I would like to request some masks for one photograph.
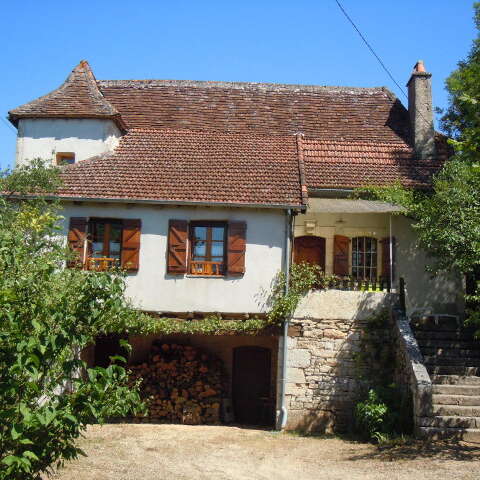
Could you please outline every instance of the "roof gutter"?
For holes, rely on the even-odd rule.
[[[351,196],[354,191],[354,188],[308,188],[308,191],[311,197],[324,198],[347,198]]]
[[[303,137],[304,137],[303,133],[297,133],[296,135],[299,170],[299,176],[301,188],[301,197],[303,205],[308,205],[308,191],[305,172],[304,157]]]
[[[296,204],[287,204],[243,203],[199,202],[191,201],[169,200],[139,199],[111,198],[82,197],[49,195],[44,196],[40,195],[47,200],[54,200],[78,202],[109,203],[135,204],[154,205],[167,205],[196,206],[219,207],[254,208],[275,209],[303,211],[306,209],[306,205]],[[9,195],[9,198],[21,199],[32,198],[24,195]]]

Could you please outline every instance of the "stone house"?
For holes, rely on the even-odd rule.
[[[17,166],[39,156],[61,166],[64,185],[59,193],[64,208],[66,240],[86,268],[105,268],[118,263],[128,270],[127,292],[137,308],[157,315],[190,319],[216,313],[226,319],[265,315],[272,284],[278,272],[287,270],[291,261],[317,263],[325,272],[376,285],[371,291],[349,291],[348,287],[313,293],[300,306],[289,328],[252,335],[167,337],[163,341],[184,343],[207,349],[223,360],[229,378],[228,397],[232,399],[236,418],[246,423],[266,423],[288,428],[341,429],[347,425],[357,387],[351,357],[359,347],[360,323],[393,300],[400,276],[405,280],[408,311],[429,307],[454,312],[461,308],[457,296],[461,286],[455,277],[431,279],[425,274],[425,255],[415,247],[415,236],[408,221],[393,205],[349,199],[353,189],[366,185],[384,185],[397,182],[416,188],[426,189],[448,154],[444,139],[433,131],[430,78],[419,61],[410,78],[408,110],[387,88],[328,87],[299,85],[153,80],[96,80],[87,62],[82,60],[58,89],[9,112],[9,119],[17,128]],[[154,337],[134,337],[132,362],[145,360]],[[92,364],[105,355],[101,342],[87,354]],[[261,419],[254,413],[267,408]]]

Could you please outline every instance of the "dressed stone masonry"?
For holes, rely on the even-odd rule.
[[[289,411],[287,428],[305,431],[330,432],[347,430],[352,420],[354,404],[357,398],[361,383],[355,361],[355,353],[360,350],[361,333],[367,319],[390,306],[393,294],[374,292],[329,290],[312,292],[304,298],[298,307],[290,323],[288,345],[286,400]]]

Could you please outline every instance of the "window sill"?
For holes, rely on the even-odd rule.
[[[198,274],[200,275],[194,274],[185,274],[185,277],[188,278],[226,278],[226,275],[206,275]]]

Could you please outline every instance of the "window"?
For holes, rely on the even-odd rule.
[[[59,166],[69,164],[74,164],[75,162],[75,153],[71,152],[59,152],[57,153],[56,154],[56,165]]]
[[[357,237],[352,239],[352,276],[357,279],[366,280],[377,280],[377,241],[375,238],[367,237]]]
[[[119,266],[121,258],[122,236],[123,225],[121,220],[105,219],[91,219],[89,227],[90,238],[89,259],[89,263],[96,269],[102,270],[114,266]]]
[[[221,222],[192,222],[190,226],[191,251],[190,266],[190,273],[194,275],[224,275],[225,269],[225,264],[226,224]]]
[[[67,265],[73,268],[80,268],[92,270],[107,270],[112,267],[118,266],[129,272],[135,272],[139,270],[140,253],[141,219],[121,219],[101,218],[71,217],[68,234],[68,245],[74,255]]]
[[[167,275],[182,275],[187,274],[203,276],[229,276],[236,277],[245,275],[246,243],[246,234],[247,226],[246,222],[237,220],[228,222],[214,221],[198,221],[190,222],[184,219],[170,219],[168,229],[167,264]]]

